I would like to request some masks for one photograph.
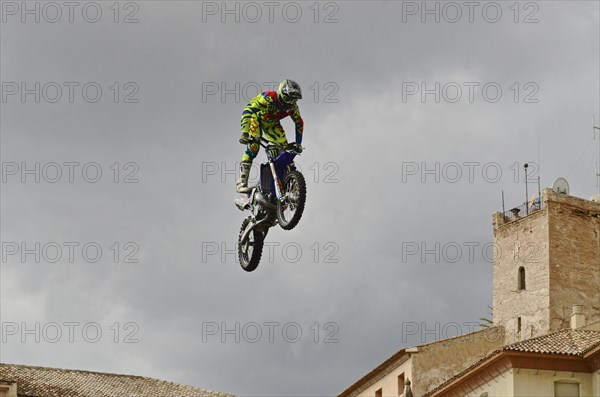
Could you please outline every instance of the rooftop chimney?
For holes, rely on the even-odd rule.
[[[572,309],[571,322],[571,329],[576,329],[581,328],[585,326],[585,316],[582,312],[582,305],[573,305]]]

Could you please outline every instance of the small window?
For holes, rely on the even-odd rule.
[[[404,373],[403,373],[398,376],[398,396],[400,396],[404,394],[405,386],[405,378]]]
[[[517,320],[517,332],[521,332],[522,326],[522,322],[521,317],[518,317]]]
[[[381,388],[375,392],[375,397],[383,397],[382,389]]]
[[[524,267],[520,266],[518,272],[518,290],[525,290],[526,288],[526,280],[525,271]]]
[[[570,382],[563,382],[557,381],[554,385],[554,397],[580,397],[579,388],[579,384]]]

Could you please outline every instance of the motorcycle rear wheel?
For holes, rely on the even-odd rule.
[[[282,186],[284,195],[283,200],[278,200],[277,207],[277,218],[280,226],[285,230],[291,230],[297,225],[303,213],[306,200],[306,183],[302,174],[299,171],[295,170],[288,173],[284,178]]]
[[[247,227],[251,221],[251,217],[247,217],[243,222],[241,228],[238,239],[238,256],[241,267],[248,272],[254,271],[257,267],[260,261],[264,244],[264,238],[265,236],[263,232],[256,229],[253,229],[248,235],[245,241],[242,242],[241,239]]]

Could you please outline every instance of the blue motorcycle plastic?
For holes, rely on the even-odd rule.
[[[265,150],[268,161],[260,165],[259,174],[259,182],[248,194],[237,198],[235,202],[237,207],[242,211],[249,210],[252,214],[243,221],[238,240],[238,255],[240,263],[243,269],[249,272],[255,270],[260,261],[265,238],[270,228],[278,224],[285,230],[292,230],[298,223],[304,210],[306,199],[306,185],[304,177],[295,167],[294,159],[303,149],[298,145],[277,146],[270,143],[265,139],[261,137],[260,144]]]

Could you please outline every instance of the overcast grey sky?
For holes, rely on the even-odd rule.
[[[599,71],[599,5],[598,1],[464,2],[206,2],[182,1],[2,2],[1,45],[1,286],[2,362],[144,375],[241,395],[335,395],[402,347],[456,335],[455,322],[466,333],[491,304],[492,266],[491,261],[492,213],[502,209],[502,190],[508,209],[525,201],[523,163],[531,162],[529,196],[537,191],[537,175],[544,189],[560,176],[568,178],[572,194],[585,198],[597,193],[595,170],[598,136],[593,141],[592,114],[600,124]],[[244,214],[234,207],[235,170],[244,148],[238,144],[240,116],[247,99],[288,76],[301,83],[305,95],[299,106],[305,121],[304,152],[297,162],[308,180],[307,210],[295,230],[271,229],[261,265],[250,275],[241,269],[233,249]],[[289,139],[293,139],[293,123],[284,120]]]

